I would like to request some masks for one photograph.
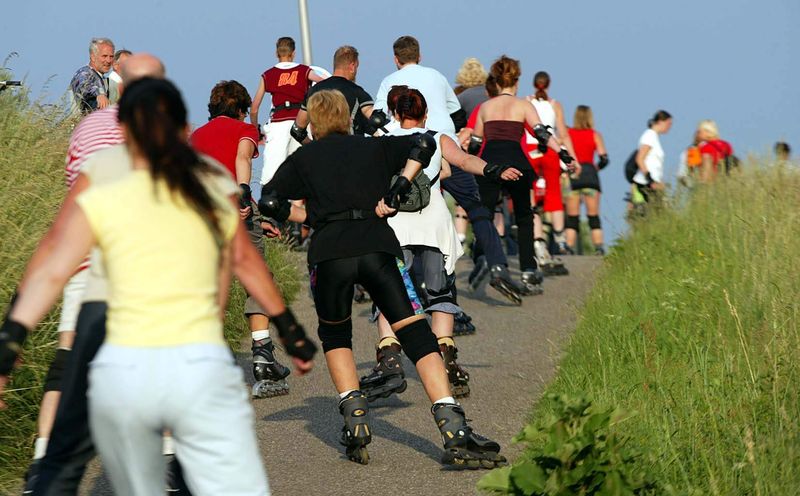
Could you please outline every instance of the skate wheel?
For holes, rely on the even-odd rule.
[[[354,448],[347,450],[348,459],[355,462],[366,466],[369,462],[369,455],[366,446],[359,446]]]
[[[407,388],[407,381],[404,380],[395,392],[398,394],[405,392]]]
[[[268,398],[286,395],[289,393],[289,387],[287,381],[278,382],[263,380],[255,383],[252,388],[252,396],[255,398]]]

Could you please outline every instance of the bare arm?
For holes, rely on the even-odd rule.
[[[306,110],[300,109],[295,120],[295,125],[302,129],[306,129],[309,123],[308,114]]]
[[[442,155],[445,160],[451,164],[456,166],[471,174],[483,176],[487,162],[476,156],[468,154],[462,150],[460,146],[450,137],[443,135],[440,141],[440,145],[442,149]],[[500,177],[504,180],[515,180],[521,177],[522,173],[516,169],[510,168],[503,172]]]
[[[447,160],[443,158],[441,161],[441,166],[439,176],[439,180],[446,179],[452,175],[452,171],[450,167],[450,165]]]
[[[572,157],[577,157],[564,119],[563,109],[560,103],[554,100],[553,99],[552,103],[556,116],[556,130],[562,145],[565,147]]]
[[[317,74],[313,69],[309,69],[308,78],[310,80],[314,82],[320,82],[326,79],[327,79],[327,77]]]
[[[250,120],[253,125],[259,126],[258,117],[259,109],[261,105],[265,92],[266,92],[264,82],[262,77],[259,81],[259,86],[253,99],[251,108],[250,113]]]
[[[235,161],[236,179],[238,184],[249,184],[251,179],[252,167],[252,160],[255,150],[255,144],[248,139],[243,139],[239,141],[237,149],[237,155]]]
[[[534,106],[527,101],[525,101],[525,121],[530,127],[532,129],[541,124],[541,120],[539,115]],[[552,149],[558,152],[561,148],[561,144],[552,134],[548,141],[547,145]]]
[[[607,155],[607,149],[606,149],[602,135],[596,131],[594,133],[594,139],[596,148],[598,155]]]

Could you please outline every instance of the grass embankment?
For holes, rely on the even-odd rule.
[[[49,226],[64,197],[64,162],[70,133],[75,122],[64,118],[63,109],[53,106],[44,106],[31,101],[25,92],[13,89],[0,92],[0,311],[4,311],[30,255]],[[0,495],[18,491],[21,477],[30,460],[43,381],[56,347],[57,339],[56,331],[60,308],[56,306],[26,342],[22,366],[15,371],[8,391],[3,398],[9,408],[0,412]],[[270,244],[268,260],[285,295],[292,300],[299,289],[299,277],[294,258],[290,258],[285,245],[275,242]],[[237,282],[230,299],[224,334],[234,349],[238,349],[247,326],[242,314],[244,294]],[[7,76],[0,71],[0,80]]]
[[[656,212],[633,226],[632,232],[608,257],[559,368],[558,376],[545,393],[572,396],[586,394],[594,403],[595,412],[617,407],[631,415],[610,427],[610,432],[629,437],[627,444],[644,453],[634,464],[650,472],[661,494],[796,494],[800,485],[800,337],[798,333],[800,253],[800,173],[782,168],[754,167],[706,188],[699,188],[682,207]],[[559,443],[559,436],[539,435],[517,464],[535,458]],[[533,425],[555,413],[557,402],[543,401],[535,408]]]

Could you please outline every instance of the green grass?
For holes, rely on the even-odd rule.
[[[646,454],[637,462],[653,474],[663,494],[797,494],[800,481],[800,397],[800,337],[798,333],[800,253],[800,172],[752,165],[741,174],[697,190],[676,208],[658,211],[635,223],[629,238],[622,240],[607,259],[554,380],[545,393],[574,395],[584,393],[600,408],[620,408],[632,415],[612,429],[629,437],[629,444]],[[534,409],[533,422],[553,415],[553,402],[543,402]],[[525,462],[539,447],[534,446],[517,463]]]
[[[25,91],[7,90],[0,93],[0,212],[0,311],[4,311],[31,253],[50,224],[65,195],[64,164],[69,137],[75,122],[64,118],[63,106],[48,106],[33,102]],[[56,331],[60,308],[56,307],[28,338],[23,355],[23,365],[13,373],[12,382],[3,398],[10,408],[0,412],[0,495],[18,491],[21,477],[30,460],[43,381],[56,347],[57,339]],[[268,246],[268,262],[285,297],[291,302],[300,288],[300,277],[296,266],[297,260],[281,242],[272,241]],[[245,297],[239,284],[235,283],[230,299],[224,334],[232,347],[238,350],[248,327],[242,314]],[[9,77],[0,70],[0,80]]]

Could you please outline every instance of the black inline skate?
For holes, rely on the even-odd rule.
[[[499,444],[475,433],[467,423],[464,411],[460,405],[438,403],[433,405],[431,410],[442,436],[445,451],[440,463],[453,468],[462,469],[477,469],[481,468],[490,469],[506,464],[506,459],[499,454],[500,448]]]
[[[370,374],[362,377],[359,382],[359,386],[370,402],[382,397],[387,398],[394,393],[400,394],[406,390],[407,386],[401,361],[401,347],[398,343],[394,342],[378,348],[376,353],[377,363]]]
[[[483,285],[489,275],[490,270],[485,256],[481,255],[475,259],[473,269],[468,277],[468,284],[471,291],[474,292],[478,291]]]
[[[462,311],[454,315],[454,328],[453,330],[454,336],[470,335],[476,333],[476,327],[472,322],[472,318],[464,312]]]
[[[369,464],[369,455],[366,447],[371,441],[371,433],[367,417],[368,411],[368,401],[366,397],[362,392],[357,390],[350,393],[339,402],[339,410],[344,419],[344,425],[342,429],[342,433],[341,444],[345,446],[348,459],[364,465]]]
[[[469,375],[457,362],[457,349],[452,338],[443,337],[438,339],[440,350],[442,354],[449,381],[452,394],[454,398],[466,397],[470,396]]]
[[[274,355],[274,345],[270,337],[252,342],[253,366],[253,372],[256,382],[252,388],[252,396],[256,398],[266,398],[289,394],[289,385],[285,379],[292,371],[278,362]]]
[[[550,255],[546,239],[541,238],[534,239],[534,254],[537,264],[541,269],[545,276],[561,276],[570,274],[568,270],[560,259],[554,258]]]
[[[513,304],[517,306],[522,305],[522,291],[512,280],[507,267],[503,265],[498,264],[490,267],[490,286],[499,292],[509,300]]]
[[[543,284],[544,277],[541,271],[537,270],[525,270],[521,275],[521,281],[526,290],[527,294],[532,295],[539,295],[544,293]]]

